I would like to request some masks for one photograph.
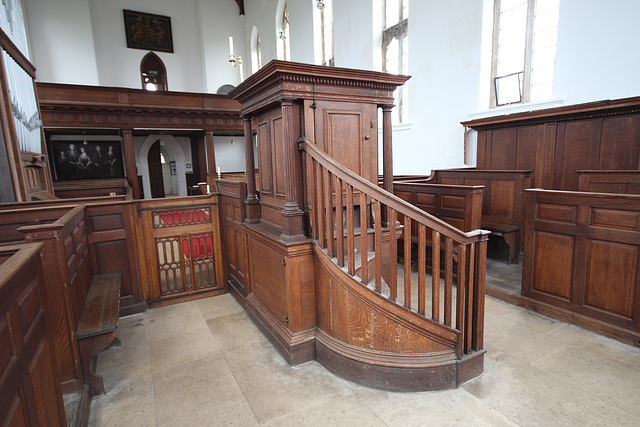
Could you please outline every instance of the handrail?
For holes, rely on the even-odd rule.
[[[306,137],[302,137],[298,139],[299,149],[306,151],[317,161],[322,160],[322,164],[330,172],[348,184],[364,192],[373,198],[385,203],[400,213],[414,217],[422,222],[435,222],[433,228],[440,232],[448,230],[466,243],[470,243],[481,240],[482,236],[486,236],[491,232],[480,230],[475,230],[468,232],[464,232],[429,214],[408,203],[400,198],[392,194],[373,184],[369,181],[353,173],[322,151]]]
[[[378,294],[445,328],[456,331],[459,337],[456,346],[456,356],[483,349],[484,301],[486,265],[486,246],[489,232],[480,229],[464,232],[416,207],[352,172],[320,149],[308,137],[298,139],[299,150],[306,152],[304,175],[306,179],[305,210],[308,210],[310,235],[327,255],[350,276]],[[412,276],[412,266],[417,265],[417,283]],[[403,265],[398,266],[398,251],[402,253]],[[427,288],[427,272],[431,273],[431,287]],[[404,269],[404,274],[398,275],[398,268]],[[411,255],[417,248],[417,258]],[[417,301],[412,297],[412,293],[417,293]]]

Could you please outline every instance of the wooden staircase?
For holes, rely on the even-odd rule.
[[[392,390],[428,390],[454,387],[482,373],[485,271],[487,232],[479,230],[465,233],[390,194],[348,170],[321,150],[305,137],[298,142],[306,154],[306,193],[305,206],[308,210],[310,233],[316,244],[316,359],[334,373],[365,385]],[[417,274],[411,272],[412,230],[417,231]],[[398,244],[404,244],[404,263],[397,266]],[[427,266],[427,233],[430,237],[431,259]],[[427,268],[434,274],[427,282]]]

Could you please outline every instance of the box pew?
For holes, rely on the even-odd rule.
[[[531,187],[533,171],[525,170],[488,170],[466,169],[433,170],[433,180],[439,184],[472,185],[484,185],[482,208],[481,228],[491,231],[492,235],[502,237],[507,247],[506,256],[509,263],[517,262],[522,243],[521,236],[524,223],[523,209],[524,203],[524,190]]]
[[[115,197],[96,197],[68,200],[70,199],[58,199],[42,201],[35,201],[20,203],[6,203],[0,204],[0,245],[24,241],[24,234],[18,231],[19,227],[27,225],[35,225],[52,223],[80,203],[91,204],[99,204],[125,200],[125,196],[117,196]]]
[[[46,321],[48,307],[43,296],[43,272],[40,259],[41,244],[35,243],[0,247],[0,423],[4,426],[66,426],[65,410],[57,371],[55,365],[55,356],[52,343],[53,337],[52,331]]]
[[[619,170],[578,170],[579,182],[578,191],[587,192],[615,193],[622,194],[640,194],[640,171],[636,170],[629,171]]]
[[[95,375],[94,364],[98,352],[110,344],[114,339],[114,333],[118,323],[119,299],[121,276],[119,272],[111,275],[95,275],[90,252],[87,228],[86,205],[77,205],[50,224],[29,225],[18,228],[27,242],[41,242],[43,245],[41,253],[43,268],[47,273],[43,281],[45,298],[47,302],[46,316],[47,322],[52,330],[54,339],[53,343],[63,392],[72,390],[82,387],[83,383],[88,383],[91,395],[102,393],[104,389],[101,377]]]
[[[480,228],[483,186],[444,185],[438,184],[410,183],[394,182],[394,195],[412,204],[434,216],[466,232]],[[412,229],[412,244],[416,245],[418,241],[418,229]],[[399,239],[398,249],[400,256],[405,252],[402,235]],[[428,249],[428,258],[430,258],[431,242],[428,237],[427,241]],[[397,219],[402,225],[404,218],[400,213]],[[411,250],[412,255],[418,252]],[[427,236],[432,235],[428,231]]]
[[[17,230],[22,226],[31,225],[48,224],[54,222],[73,208],[72,205],[54,206],[44,208],[32,207],[24,209],[17,208],[9,209],[0,208],[0,245],[12,244],[24,242],[24,234]]]
[[[525,253],[523,269],[522,294],[530,299],[543,303],[536,306],[536,311],[546,310],[547,314],[560,314],[560,318],[633,344],[640,334],[640,195],[604,194],[531,189],[526,191],[526,216]],[[549,313],[548,306],[557,308],[556,313]]]

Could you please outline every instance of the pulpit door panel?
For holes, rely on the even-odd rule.
[[[345,102],[316,101],[315,118],[315,141],[324,151],[354,172],[374,183],[378,181],[378,144],[377,105]]]

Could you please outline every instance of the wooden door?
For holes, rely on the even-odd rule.
[[[151,198],[165,198],[162,166],[161,159],[160,142],[158,139],[151,147],[148,153],[148,164],[151,194]]]
[[[316,144],[335,159],[357,174],[376,184],[378,179],[378,142],[377,109],[376,105],[359,103],[323,101],[317,101],[315,112],[315,136]]]

